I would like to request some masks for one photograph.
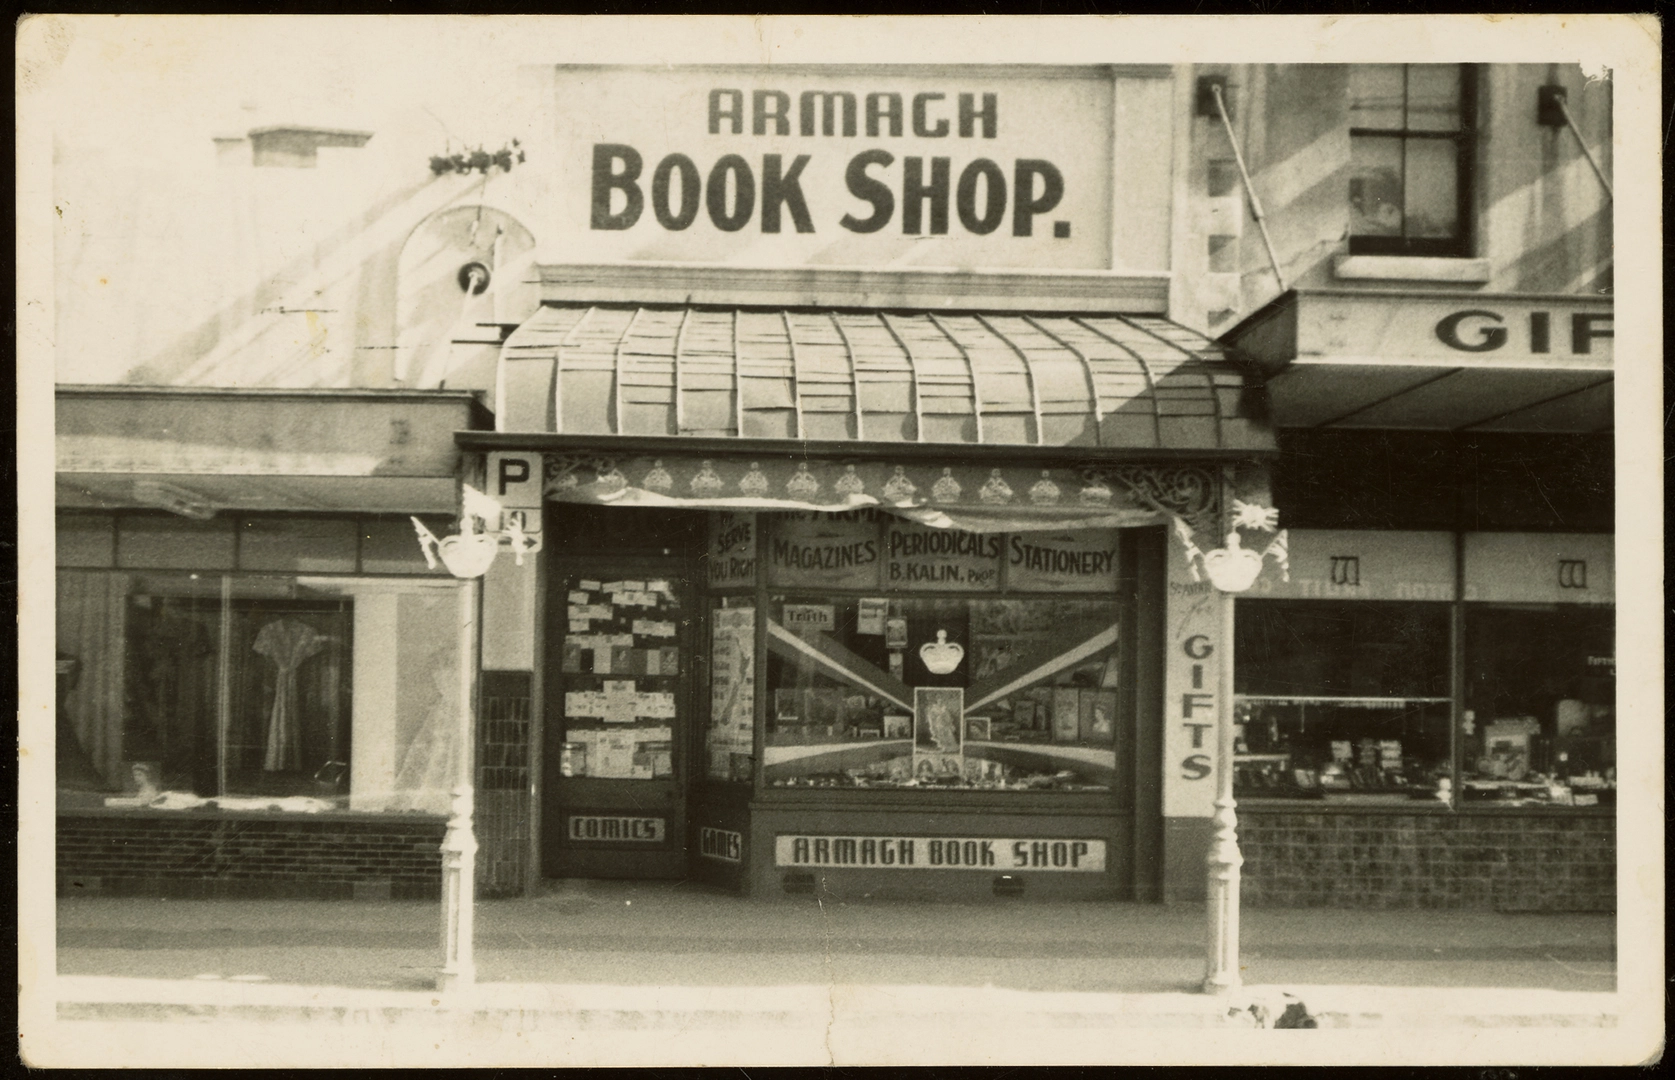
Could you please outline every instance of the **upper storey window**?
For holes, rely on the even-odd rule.
[[[1469,256],[1474,101],[1471,65],[1376,64],[1351,66],[1349,80],[1351,161],[1350,190],[1350,253],[1376,255]]]

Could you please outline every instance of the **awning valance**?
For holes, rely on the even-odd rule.
[[[1152,472],[1139,467],[1083,468],[1006,468],[948,462],[843,460],[778,456],[675,458],[558,453],[546,455],[544,492],[550,501],[604,505],[728,511],[831,512],[877,509],[929,525],[978,532],[1014,532],[1077,528],[1116,528],[1161,523],[1160,507],[1130,480]],[[1174,481],[1197,487],[1199,499],[1213,498],[1214,471],[1201,467],[1173,470]]]
[[[559,304],[546,306],[511,335],[502,351],[495,424],[500,432],[653,439],[689,437],[739,441],[741,453],[755,440],[790,440],[866,446],[1065,448],[1134,452],[1224,452],[1231,456],[1273,451],[1273,434],[1253,402],[1243,368],[1216,342],[1159,316],[741,309],[677,306]]]

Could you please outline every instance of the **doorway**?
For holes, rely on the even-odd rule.
[[[548,598],[549,632],[546,636],[542,813],[542,871],[544,876],[631,879],[682,878],[686,873],[685,809],[688,778],[695,597],[688,565],[679,559],[555,559]]]

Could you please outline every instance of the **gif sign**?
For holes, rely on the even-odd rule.
[[[507,519],[517,518],[524,533],[538,533],[541,529],[542,514],[543,459],[541,454],[532,452],[493,452],[488,454],[487,467],[488,494],[502,505]]]

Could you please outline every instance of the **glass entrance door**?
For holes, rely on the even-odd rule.
[[[679,878],[685,873],[685,791],[687,780],[694,599],[684,564],[667,560],[576,560],[556,564],[549,599],[546,669],[543,816],[543,872],[548,877]]]

